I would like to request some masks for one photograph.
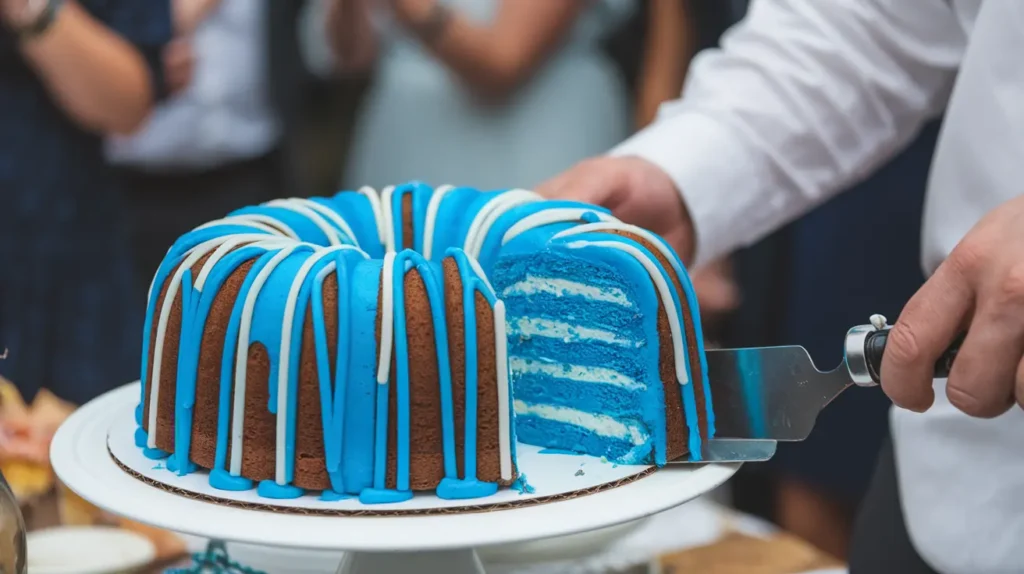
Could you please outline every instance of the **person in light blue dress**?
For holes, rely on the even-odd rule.
[[[342,69],[372,68],[374,80],[358,117],[342,185],[350,190],[367,184],[378,188],[417,179],[437,186],[446,183],[489,189],[533,186],[587,157],[605,152],[632,132],[631,98],[620,73],[602,49],[601,41],[629,16],[634,0],[397,0],[382,5],[371,0],[338,0],[329,20],[334,20],[335,53]],[[359,27],[359,14],[373,17],[373,26]],[[359,30],[373,29],[373,36],[363,33]]]

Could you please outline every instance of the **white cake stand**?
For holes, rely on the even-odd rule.
[[[315,516],[245,509],[184,497],[143,482],[125,472],[108,452],[107,433],[113,425],[132,415],[138,395],[134,384],[104,394],[77,410],[61,427],[52,442],[51,457],[56,476],[72,491],[103,510],[156,527],[216,540],[298,549],[345,551],[338,574],[382,574],[416,572],[423,574],[479,574],[484,572],[475,548],[541,540],[587,532],[631,522],[679,506],[724,483],[740,465],[669,466],[633,482],[593,494],[542,504],[486,512],[417,516]]]

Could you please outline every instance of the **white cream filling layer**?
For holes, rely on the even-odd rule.
[[[626,424],[608,416],[588,413],[566,407],[547,405],[532,405],[520,400],[514,400],[514,407],[516,414],[520,416],[533,416],[562,423],[574,425],[590,431],[602,436],[627,440],[636,445],[644,445],[648,437],[647,433],[634,425]]]
[[[609,368],[598,367],[540,361],[522,357],[514,356],[509,358],[509,369],[514,373],[520,373],[530,375],[542,374],[555,378],[595,384],[607,384],[633,390],[641,390],[646,389],[646,385],[624,374]]]
[[[613,332],[601,329],[585,327],[542,318],[521,317],[511,324],[513,334],[528,337],[540,337],[561,339],[566,342],[581,341],[598,341],[610,344],[631,347],[640,347],[643,343],[619,337]]]
[[[611,303],[627,307],[634,307],[632,303],[623,290],[612,287],[599,287],[564,279],[527,275],[525,279],[515,283],[505,288],[502,293],[502,297],[519,296],[527,296],[539,294],[549,294],[557,296],[578,296],[587,300]]]

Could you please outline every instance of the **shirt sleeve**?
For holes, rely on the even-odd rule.
[[[152,83],[154,96],[160,101],[167,96],[167,89],[163,71],[162,52],[173,36],[173,20],[171,10],[171,0],[108,0],[99,4],[97,9],[92,10],[94,16],[132,44],[140,51],[147,65]]]
[[[953,7],[945,0],[755,0],[746,18],[723,36],[721,49],[706,50],[695,58],[681,98],[662,105],[657,121],[610,152],[614,156],[635,155],[653,162],[670,175],[683,195],[696,228],[698,264],[751,244],[864,177],[908,143],[926,121],[940,113],[947,101],[968,39]]]

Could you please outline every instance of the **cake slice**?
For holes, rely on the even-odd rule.
[[[703,442],[714,433],[698,309],[688,277],[673,250],[660,238],[644,230],[614,220],[597,221],[560,229],[538,228],[510,241],[491,276],[507,308],[509,319],[509,366],[513,383],[517,437],[524,443],[602,456],[621,464],[662,464],[688,454],[695,460],[701,459]]]

